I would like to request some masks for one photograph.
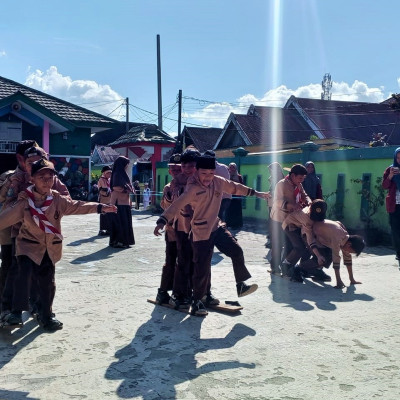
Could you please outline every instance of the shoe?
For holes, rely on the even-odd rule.
[[[63,329],[63,323],[56,319],[56,318],[52,316],[45,319],[39,318],[38,317],[38,322],[42,325],[43,329],[47,331],[54,331],[58,330]]]
[[[301,269],[300,267],[294,267],[293,270],[290,280],[291,281],[301,283],[303,283],[303,281]]]
[[[268,272],[272,275],[281,276],[281,272],[277,269],[270,268],[272,269],[268,270]]]
[[[190,308],[190,304],[191,304],[190,300],[183,297],[184,296],[179,296],[172,294],[174,295],[170,296],[169,303],[170,305],[174,306],[175,309],[186,309]]]
[[[156,304],[160,305],[165,304],[169,304],[170,296],[167,291],[160,289],[158,289],[158,292],[156,298]]]
[[[236,286],[237,286],[237,291],[238,297],[243,297],[250,294],[254,292],[258,289],[258,285],[256,284],[247,285],[247,284],[243,282],[239,282]]]
[[[267,248],[271,248],[271,242],[269,238],[265,244],[266,249]]]
[[[18,311],[20,312],[14,311],[16,312],[12,312],[5,316],[3,321],[5,326],[16,326],[23,325],[22,318],[22,312]]]
[[[5,318],[12,312],[9,310],[4,310],[6,311],[2,311],[0,315],[0,323],[3,322],[5,322]]]
[[[311,274],[313,282],[314,281],[331,282],[331,277],[325,273],[322,269],[315,269]]]
[[[282,276],[288,276],[290,277],[292,273],[293,265],[288,262],[284,261],[283,261],[281,265],[281,268]]]
[[[191,314],[193,315],[202,316],[206,316],[208,313],[204,305],[201,300],[196,300],[198,301],[193,301],[191,308]]]
[[[218,299],[210,293],[206,295],[200,300],[207,306],[214,305],[219,305],[220,303],[219,299]]]

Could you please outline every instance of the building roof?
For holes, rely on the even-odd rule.
[[[0,76],[0,102],[4,104],[8,101],[20,101],[27,104],[28,108],[30,107],[36,108],[35,105],[39,106],[45,115],[49,113],[53,114],[56,118],[66,121],[76,126],[93,127],[109,127],[118,122],[115,120],[60,99],[37,90],[31,88]]]
[[[182,132],[186,146],[191,145],[195,146],[200,152],[203,152],[214,148],[216,142],[222,131],[222,128],[189,127],[185,126]]]
[[[315,124],[317,133],[323,136],[320,138],[330,138],[345,139],[351,141],[367,144],[372,140],[374,134],[381,133],[386,136],[386,142],[391,145],[400,144],[400,112],[393,109],[390,102],[374,103],[339,101],[299,98],[292,96],[284,107],[288,109],[298,109],[300,113],[304,113],[304,120],[311,125]]]
[[[96,145],[94,149],[92,158],[94,159],[96,154],[98,158],[97,164],[112,164],[117,159],[120,154],[112,148],[108,146],[98,145]]]
[[[140,142],[159,143],[161,144],[174,143],[177,141],[165,132],[159,129],[157,125],[153,124],[143,124],[131,128],[128,133],[124,134],[109,144],[110,146],[114,146],[123,144]]]
[[[247,114],[231,114],[215,146],[216,149],[228,148],[238,146],[246,146],[262,144],[269,146],[302,141],[309,140],[311,135],[315,135],[313,129],[309,126],[295,109],[284,109],[276,107],[265,107],[251,105]],[[240,139],[236,137],[239,133]]]

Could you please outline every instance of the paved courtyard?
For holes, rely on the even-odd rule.
[[[113,249],[108,247],[108,238],[98,236],[98,215],[64,217],[63,222],[64,258],[57,266],[56,278],[57,290],[54,308],[58,318],[64,323],[64,329],[54,333],[44,333],[29,317],[20,330],[0,331],[0,399],[80,400],[123,399],[235,400],[254,399],[282,400],[397,399],[400,392],[400,315],[399,298],[400,276],[392,250],[385,248],[370,248],[354,261],[354,275],[363,284],[338,290],[327,284],[322,285],[309,281],[301,285],[267,273],[265,235],[260,228],[247,223],[236,235],[244,250],[247,265],[253,276],[251,281],[259,284],[259,291],[238,301],[245,307],[240,315],[229,315],[212,312],[205,318],[194,317],[148,303],[146,298],[155,298],[164,257],[164,237],[156,238],[152,233],[157,217],[143,212],[134,212],[135,246],[129,249]],[[231,261],[216,251],[213,258],[213,293],[222,300],[237,300]],[[343,281],[348,284],[347,272],[342,268]]]

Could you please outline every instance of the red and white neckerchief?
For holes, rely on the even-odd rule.
[[[51,233],[53,234],[62,240],[64,238],[61,234],[47,218],[44,213],[52,203],[53,199],[51,195],[47,196],[43,204],[40,208],[35,206],[34,202],[33,185],[25,190],[28,196],[28,201],[30,212],[34,221],[39,227],[41,229],[46,233]]]
[[[296,203],[301,203],[301,192],[299,187],[294,185],[289,176],[288,174],[285,178],[286,179],[294,186],[294,194]]]

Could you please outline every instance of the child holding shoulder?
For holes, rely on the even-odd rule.
[[[221,251],[232,259],[238,296],[244,296],[253,292],[257,289],[257,284],[247,285],[244,281],[251,277],[245,265],[242,249],[226,228],[217,217],[219,211],[223,192],[243,196],[254,196],[264,198],[268,197],[267,193],[260,192],[243,185],[215,175],[216,163],[215,157],[203,155],[197,159],[195,173],[188,181],[185,192],[163,213],[157,222],[154,234],[158,236],[165,225],[174,218],[181,208],[188,204],[192,207],[193,211],[191,222],[191,240],[193,252],[193,273],[192,277],[193,295],[191,313],[195,315],[203,316],[208,314],[201,300],[208,292],[211,280],[211,262],[214,245]]]
[[[55,318],[52,309],[55,292],[55,263],[61,259],[62,249],[61,218],[65,215],[107,212],[116,212],[117,208],[113,205],[109,205],[73,200],[66,196],[62,196],[57,191],[51,190],[57,173],[53,164],[44,159],[33,163],[31,169],[31,180],[33,184],[19,194],[18,200],[0,214],[0,229],[21,222],[21,226],[16,241],[16,254],[18,265],[18,275],[16,279],[11,313],[6,316],[5,323],[9,325],[22,325],[22,310],[28,310],[30,287],[33,278],[37,282],[40,307],[38,319],[45,330],[52,331],[62,329],[63,324]]]

